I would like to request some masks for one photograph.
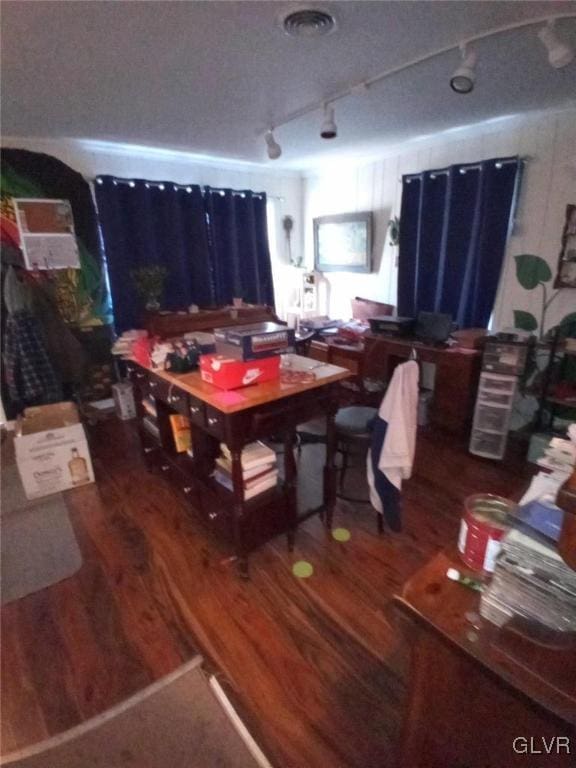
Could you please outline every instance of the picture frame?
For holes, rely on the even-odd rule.
[[[554,288],[576,288],[576,204],[567,204],[566,209],[565,220],[561,240],[561,248],[559,256],[558,268]]]
[[[368,273],[372,271],[372,254],[373,230],[372,211],[332,215],[313,218],[315,269],[320,272],[340,271],[345,272]]]
[[[33,270],[80,269],[79,250],[75,234],[72,208],[70,202],[64,199],[22,198],[13,198],[22,249],[26,269]]]

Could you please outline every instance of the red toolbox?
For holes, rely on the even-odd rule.
[[[249,361],[243,361],[220,355],[202,355],[200,359],[200,370],[202,380],[226,390],[235,389],[258,383],[279,379],[280,369],[280,356],[275,356]]]

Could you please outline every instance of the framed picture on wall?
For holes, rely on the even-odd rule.
[[[54,199],[14,198],[14,202],[22,249],[27,270],[80,268],[79,252],[75,234],[71,204],[68,200]]]
[[[320,272],[331,271],[364,272],[372,272],[372,212],[362,212],[318,217],[313,220],[314,234],[315,269]]]
[[[566,213],[561,242],[561,249],[559,258],[558,271],[555,283],[555,288],[571,287],[576,289],[576,204],[568,204],[566,207]]]

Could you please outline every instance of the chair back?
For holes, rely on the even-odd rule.
[[[353,319],[364,321],[368,321],[372,317],[384,315],[388,316],[393,315],[395,309],[394,305],[384,303],[358,297],[351,300],[352,315]]]

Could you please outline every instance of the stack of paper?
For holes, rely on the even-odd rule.
[[[243,471],[244,499],[248,500],[275,486],[277,482],[278,474],[276,453],[262,442],[254,442],[246,446],[242,452],[241,462]],[[216,481],[229,490],[233,490],[232,473],[232,464],[229,450],[226,445],[221,444],[221,456],[216,459],[216,467],[213,475]]]
[[[553,545],[548,545],[520,531],[513,529],[505,536],[492,581],[488,589],[482,595],[480,610],[482,616],[499,626],[516,617],[530,620],[556,631],[576,632],[576,574],[561,558]]]
[[[139,338],[147,337],[147,331],[145,330],[135,329],[126,331],[120,336],[116,340],[113,345],[111,351],[112,355],[118,356],[124,358],[129,358],[132,351],[132,344]]]
[[[548,447],[545,451],[545,455],[537,461],[538,465],[546,469],[553,471],[558,471],[570,475],[576,463],[576,444],[569,439],[556,438],[552,438]]]

